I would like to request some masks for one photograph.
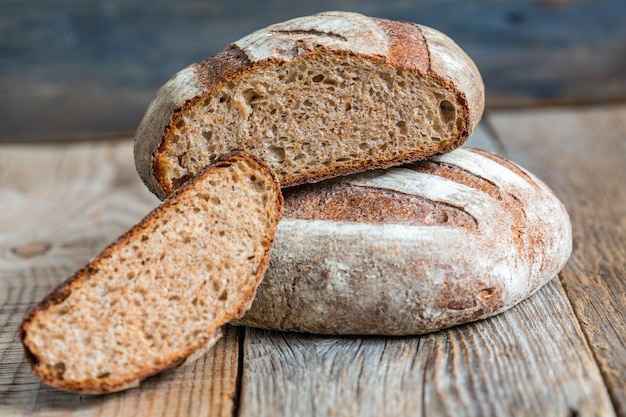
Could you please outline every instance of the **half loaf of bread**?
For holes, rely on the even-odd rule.
[[[491,316],[508,309],[530,295],[550,280],[564,265],[572,250],[572,232],[567,212],[549,188],[534,176],[508,160],[482,150],[459,149],[429,161],[284,190],[285,212],[277,232],[269,267],[251,308],[238,323],[263,328],[317,333],[399,335],[421,334]]]
[[[478,70],[469,57],[450,39],[436,30],[415,24],[367,17],[356,13],[330,12],[283,22],[255,32],[233,43],[223,51],[179,72],[158,91],[138,129],[135,141],[135,159],[138,172],[149,189],[163,199],[206,165],[233,149],[242,149],[263,158],[277,174],[283,187],[376,168],[387,167],[447,152],[463,144],[481,118],[484,104],[484,87]]]
[[[47,384],[65,390],[87,393],[101,393],[117,391],[138,385],[144,378],[198,357],[218,340],[220,326],[246,312],[267,267],[270,249],[282,208],[282,198],[277,179],[264,163],[240,151],[218,161],[204,170],[50,294],[26,316],[21,326],[21,339],[34,374]]]

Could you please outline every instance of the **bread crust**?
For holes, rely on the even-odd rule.
[[[452,143],[439,149],[437,153],[445,153],[463,144],[467,139],[482,116],[484,105],[484,86],[478,70],[470,58],[448,37],[432,29],[411,23],[370,18],[356,13],[328,12],[276,24],[253,33],[235,42],[223,51],[179,72],[159,90],[138,128],[135,140],[135,154],[137,170],[147,187],[161,199],[173,192],[173,186],[163,174],[170,162],[162,155],[172,146],[168,141],[168,135],[187,109],[227,84],[235,81],[244,74],[274,63],[288,61],[319,53],[355,56],[392,65],[397,69],[413,72],[438,83],[454,93],[464,112],[464,124],[459,135]],[[417,154],[406,157],[398,157],[385,160],[363,160],[347,168],[330,167],[320,175],[299,177],[288,181],[283,180],[283,186],[290,186],[374,168],[383,168],[432,156]]]
[[[283,201],[278,180],[275,174],[260,159],[241,151],[234,151],[208,166],[185,185],[176,191],[138,223],[109,245],[86,265],[52,291],[26,314],[19,327],[19,336],[24,348],[25,357],[31,366],[33,374],[48,385],[64,390],[89,394],[99,394],[119,391],[138,386],[142,380],[161,371],[179,366],[188,361],[196,359],[214,345],[221,336],[220,326],[234,318],[241,317],[249,307],[254,297],[257,285],[262,279],[269,262],[269,253],[272,246],[278,219],[282,216],[282,207]],[[277,220],[268,230],[268,235],[272,237],[263,244],[264,255],[254,278],[256,285],[249,286],[247,291],[241,294],[242,289],[238,288],[242,302],[238,310],[226,315],[224,320],[215,323],[211,334],[195,346],[190,346],[176,355],[163,360],[159,365],[144,367],[140,373],[126,375],[121,378],[92,379],[83,381],[65,380],[50,372],[49,368],[41,364],[29,347],[28,336],[31,324],[42,312],[64,300],[75,288],[84,285],[90,274],[99,268],[100,264],[138,235],[151,231],[157,223],[161,213],[172,209],[201,179],[220,167],[235,164],[239,161],[244,161],[264,173],[266,177],[272,179],[270,183],[277,200],[274,215]]]
[[[461,148],[433,160],[377,172],[366,173],[287,191],[285,195],[285,216],[279,225],[268,270],[251,308],[239,324],[272,329],[327,334],[413,335],[426,333],[495,315],[510,308],[536,291],[554,277],[567,261],[572,249],[572,230],[566,210],[548,187],[534,176],[506,159],[482,150]]]

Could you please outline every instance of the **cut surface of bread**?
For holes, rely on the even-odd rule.
[[[572,230],[566,210],[549,188],[531,174],[503,157],[482,150],[462,148],[430,160],[383,170],[374,171],[284,190],[285,204],[284,218],[279,224],[268,270],[251,308],[238,324],[281,330],[334,334],[410,335],[426,333],[495,315],[510,308],[535,292],[556,275],[568,259],[572,249]]]
[[[240,151],[218,161],[204,170],[55,290],[26,316],[21,327],[21,339],[35,375],[48,384],[65,390],[88,393],[112,392],[135,386],[145,377],[199,356],[218,340],[220,326],[246,312],[266,269],[270,250],[282,208],[282,198],[277,179],[264,163]]]
[[[205,165],[233,149],[243,149],[266,160],[284,187],[380,167],[387,167],[449,151],[463,144],[481,117],[484,103],[484,88],[478,71],[469,57],[450,39],[433,29],[410,23],[371,18],[354,13],[332,12],[295,19],[265,28],[233,43],[224,51],[178,73],[160,89],[145,115],[136,135],[135,154],[138,171],[149,189],[162,198],[176,189]]]

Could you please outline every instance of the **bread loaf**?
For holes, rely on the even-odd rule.
[[[440,32],[417,24],[370,18],[356,13],[330,12],[291,20],[262,29],[233,43],[220,53],[180,71],[157,92],[138,129],[135,141],[135,159],[138,172],[149,189],[162,199],[209,163],[232,149],[242,149],[261,157],[277,174],[283,187],[376,168],[387,167],[447,152],[463,144],[481,118],[484,104],[484,87],[478,70],[469,57],[451,40]]]
[[[236,153],[207,168],[55,290],[27,315],[21,325],[21,339],[34,374],[47,384],[61,389],[85,393],[112,392],[135,386],[148,376],[198,357],[220,337],[219,327],[234,317],[241,316],[248,307],[267,266],[270,250],[282,207],[282,198],[276,177],[265,165],[249,155]]]
[[[526,171],[502,157],[478,149],[459,149],[433,160],[285,190],[285,214],[279,225],[268,270],[251,308],[238,324],[272,329],[333,334],[411,335],[425,333],[491,316],[510,308],[543,286],[563,267],[572,249],[571,225],[564,207],[546,185]]]

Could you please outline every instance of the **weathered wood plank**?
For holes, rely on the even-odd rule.
[[[0,219],[0,366],[0,416],[40,415],[45,416],[198,416],[203,415],[232,416],[236,394],[239,337],[236,329],[227,327],[225,335],[209,353],[195,363],[148,379],[137,389],[106,396],[85,396],[66,393],[44,386],[31,375],[17,337],[17,327],[27,309],[156,205],[158,200],[147,192],[134,171],[131,142],[127,140],[113,143],[29,147],[25,146],[1,146],[0,151],[0,193],[3,197]]]
[[[561,274],[562,281],[608,386],[619,416],[626,416],[626,159],[626,106],[619,106],[572,110],[544,110],[510,113],[497,113],[489,118],[507,150],[514,160],[527,167],[546,181],[563,201],[571,217],[574,235],[574,248],[572,258]]]
[[[403,338],[363,337],[327,337],[246,329],[243,351],[244,359],[240,405],[240,416],[407,416],[495,416],[499,415],[532,416],[612,416],[614,412],[601,376],[559,280],[555,279],[532,297],[511,310],[494,318],[421,337]],[[482,124],[467,144],[498,152],[503,147]]]
[[[330,338],[247,330],[240,415],[293,415],[300,409],[303,415],[393,414],[406,415],[614,415],[597,367],[592,359],[559,281],[555,281],[516,308],[496,318],[419,338]],[[50,147],[0,146],[0,190],[4,198],[0,223],[0,415],[23,415],[30,412],[42,415],[141,415],[142,411],[158,415],[193,415],[206,413],[206,403],[219,404],[217,414],[228,415],[232,409],[237,357],[220,361],[212,369],[226,368],[223,383],[199,361],[197,371],[182,369],[146,382],[141,389],[105,397],[73,396],[42,387],[29,374],[13,330],[31,304],[157,203],[138,182],[132,168],[130,143],[109,144]],[[576,244],[574,257],[562,275],[620,414],[623,375],[623,315],[624,191],[619,181],[625,172],[619,163],[624,154],[625,109],[614,110],[577,111],[574,118],[558,111],[500,114],[489,117],[513,158],[545,179],[567,203],[575,225]],[[218,358],[237,354],[237,336],[231,331]],[[542,137],[541,123],[563,129]],[[554,162],[557,152],[571,162]],[[479,129],[484,139],[489,143],[488,130]],[[591,192],[591,199],[577,195]],[[604,186],[592,179],[603,178]],[[581,159],[581,167],[570,164]]]
[[[597,367],[588,349],[558,280],[554,281],[512,310],[494,318],[421,337],[405,338],[361,337],[327,337],[246,329],[244,351],[240,416],[471,416],[610,416],[614,413]]]
[[[77,138],[86,134],[134,131],[157,88],[177,71],[218,51],[248,32],[278,21],[327,10],[348,10],[381,17],[419,22],[447,32],[474,58],[485,79],[488,107],[523,105],[560,101],[588,102],[626,98],[626,4],[621,0],[527,0],[519,1],[481,0],[469,2],[460,0],[447,1],[425,0],[414,2],[403,0],[321,0],[314,2],[262,2],[243,0],[200,2],[193,0],[173,2],[165,0],[88,3],[63,0],[32,2],[6,0],[1,3],[0,26],[0,140],[32,140]]]

